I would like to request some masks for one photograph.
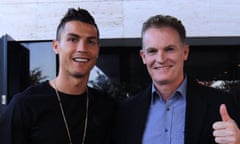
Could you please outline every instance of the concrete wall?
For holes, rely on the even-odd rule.
[[[240,0],[182,0],[103,0],[0,0],[0,35],[8,34],[16,40],[50,40],[55,38],[55,33],[57,25],[60,19],[65,13],[69,7],[80,7],[88,9],[93,15],[98,23],[101,35],[101,38],[136,38],[140,37],[141,24],[150,16],[157,14],[169,14],[180,18],[185,25],[187,30],[187,35],[190,37],[226,36],[240,36]]]

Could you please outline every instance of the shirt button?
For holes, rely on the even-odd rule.
[[[169,106],[167,109],[166,107],[166,111],[169,111],[170,110]]]
[[[164,131],[167,132],[168,132],[168,129],[166,127]]]

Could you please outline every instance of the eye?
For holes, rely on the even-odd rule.
[[[146,50],[146,54],[151,55],[155,55],[153,54],[157,53],[157,49],[153,48],[149,48],[147,49]]]
[[[170,52],[175,50],[175,48],[173,47],[167,47],[165,50],[165,51]]]
[[[88,44],[93,45],[97,45],[97,43],[98,43],[96,39],[88,39],[87,43],[88,41]]]
[[[67,40],[74,43],[78,41],[79,40],[75,37],[69,37]]]

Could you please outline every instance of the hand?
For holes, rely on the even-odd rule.
[[[222,120],[214,123],[213,126],[214,132],[213,130],[213,135],[215,138],[215,142],[219,144],[240,144],[240,131],[234,120],[230,117],[227,111],[226,105],[224,104],[223,103],[220,107],[220,113]]]

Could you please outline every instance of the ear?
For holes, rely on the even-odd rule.
[[[145,57],[145,53],[143,49],[142,48],[139,52],[140,57],[141,56],[143,63],[144,64],[146,64]]]
[[[190,51],[189,46],[188,44],[184,44],[184,60],[186,61],[188,59],[189,51]]]
[[[52,42],[52,46],[55,53],[58,54],[59,52],[59,45],[58,47],[59,44],[57,40],[53,40]]]

